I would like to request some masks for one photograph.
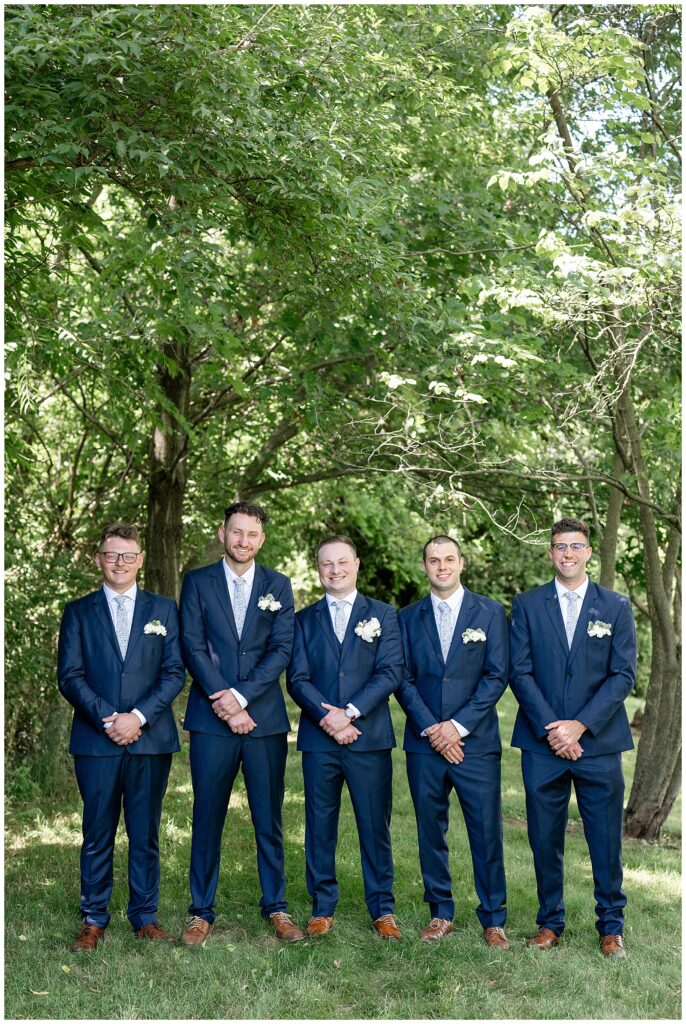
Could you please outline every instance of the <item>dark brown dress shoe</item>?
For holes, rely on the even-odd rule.
[[[150,922],[134,932],[138,938],[156,941],[175,942],[175,937],[162,929],[157,922]]]
[[[452,920],[437,918],[436,916],[420,933],[420,941],[430,941],[439,940],[454,932],[454,926]]]
[[[293,942],[305,939],[305,935],[293,921],[289,914],[281,912],[270,913],[269,919],[274,928],[277,938],[283,941],[289,942]]]
[[[491,947],[503,950],[510,950],[510,945],[503,928],[493,926],[484,929],[483,934],[486,944]]]
[[[187,946],[203,946],[211,930],[212,926],[208,921],[196,916],[192,916],[187,923],[185,929],[180,938],[181,943]]]
[[[306,936],[318,936],[323,935],[332,930],[334,926],[334,916],[312,916],[310,919],[306,928]]]
[[[543,950],[547,950],[552,948],[558,944],[560,936],[550,929],[541,927],[533,937],[527,940],[526,944],[528,947]]]
[[[382,939],[401,941],[402,937],[397,925],[394,914],[387,914],[374,921],[373,926]]]
[[[626,956],[626,952],[622,936],[617,934],[609,934],[600,937],[600,948],[601,952],[605,957],[618,958],[622,958]]]
[[[95,950],[99,940],[103,938],[105,934],[105,929],[89,924],[83,924],[79,934],[75,941],[70,947],[70,952],[83,952]]]

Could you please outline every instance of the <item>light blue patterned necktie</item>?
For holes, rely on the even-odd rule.
[[[446,662],[451,644],[453,629],[451,610],[447,602],[442,601],[438,603],[439,619],[438,630],[444,662]]]
[[[333,601],[332,604],[335,610],[334,623],[334,630],[340,644],[342,644],[345,634],[346,628],[345,601]]]
[[[247,584],[244,578],[239,577],[234,580],[235,590],[234,608],[233,608],[237,631],[239,639],[241,638],[246,612],[246,594]]]
[[[569,648],[571,649],[573,639],[580,609],[579,605],[580,599],[579,595],[574,591],[567,591],[564,595],[567,601],[565,620],[565,629]]]
[[[129,624],[125,604],[128,599],[125,595],[120,595],[114,598],[114,600],[117,606],[115,622],[115,630],[122,658],[125,658],[128,646],[129,634]]]

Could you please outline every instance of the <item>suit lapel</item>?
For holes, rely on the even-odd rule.
[[[467,626],[474,607],[476,606],[476,602],[472,593],[464,587],[464,593],[460,610],[455,626],[446,662],[446,666],[464,646],[462,642],[462,633]]]
[[[152,602],[150,596],[144,591],[138,588],[134,608],[133,618],[129,635],[129,640],[124,664],[130,660],[133,651],[141,641],[143,634],[143,627],[147,620],[148,615]]]
[[[119,645],[114,628],[114,624],[109,610],[106,596],[102,588],[93,595],[93,609],[101,624],[104,634],[112,645],[119,660],[122,661]]]
[[[326,596],[315,605],[320,632],[324,635],[332,650],[337,661],[341,658],[341,647],[334,632]]]
[[[264,578],[266,574],[261,566],[255,563],[255,571],[250,598],[247,608],[243,626],[242,635],[244,636],[252,623],[258,607],[258,599],[266,594]]]
[[[355,637],[354,631],[357,623],[363,619],[369,607],[368,600],[358,592],[352,607],[341,649],[341,660],[345,657]]]
[[[443,658],[438,631],[436,624],[431,597],[429,596],[423,598],[419,611],[421,621],[426,632],[432,644],[439,662],[443,664]]]
[[[546,609],[553,628],[566,656],[570,653],[563,619],[558,598],[554,580],[548,584],[544,597]]]
[[[217,599],[225,615],[230,628],[237,643],[239,642],[233,611],[228,591],[227,581],[222,558],[216,566],[215,571],[211,577]]]
[[[571,648],[569,652],[569,663],[573,660],[577,653],[583,641],[587,640],[587,633],[589,617],[588,613],[591,605],[595,603],[598,597],[597,586],[589,580],[586,592],[579,614],[573,639]]]

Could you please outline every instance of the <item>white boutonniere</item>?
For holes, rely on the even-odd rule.
[[[167,636],[167,629],[158,619],[154,619],[145,624],[144,629],[144,634],[153,634],[161,636]]]
[[[260,610],[267,610],[272,612],[276,612],[281,609],[282,605],[280,601],[276,600],[272,594],[270,593],[263,596],[258,599],[258,606]]]
[[[486,633],[481,628],[471,629],[472,628],[465,630],[462,634],[462,641],[464,645],[471,642],[486,642]]]
[[[610,624],[599,620],[588,622],[587,633],[589,637],[599,637],[610,636],[612,633],[612,629]]]
[[[381,635],[381,628],[379,620],[375,617],[368,620],[361,620],[356,626],[354,632],[362,639],[367,642],[372,642],[374,638]]]

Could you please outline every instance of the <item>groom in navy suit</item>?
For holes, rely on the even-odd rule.
[[[226,508],[218,536],[226,554],[218,563],[185,574],[180,601],[182,654],[193,680],[183,727],[190,731],[190,759],[194,798],[190,882],[191,894],[190,917],[180,941],[189,946],[203,946],[214,921],[223,828],[234,781],[242,768],[256,840],[262,914],[282,941],[297,941],[305,937],[286,912],[282,811],[289,722],[279,678],[288,664],[292,650],[294,609],[290,580],[282,574],[255,563],[255,557],[265,540],[266,511],[259,506],[240,502]]]
[[[503,928],[506,919],[501,802],[501,744],[495,707],[507,684],[507,626],[504,608],[496,601],[468,591],[459,580],[464,564],[457,541],[443,534],[426,542],[421,563],[431,588],[431,594],[399,612],[406,670],[396,696],[407,716],[404,741],[408,778],[417,821],[420,861],[431,920],[419,936],[424,941],[440,940],[453,931],[454,900],[452,894],[447,840],[450,794],[454,788],[461,804],[470,844],[476,890],[480,901],[476,910],[487,945],[500,949],[510,948]]]
[[[581,520],[565,518],[552,525],[549,554],[556,574],[553,581],[517,596],[512,604],[510,646],[510,684],[520,705],[511,744],[522,749],[522,771],[526,794],[528,833],[534,859],[539,902],[538,931],[528,943],[534,948],[549,949],[557,944],[564,928],[563,873],[564,840],[572,783],[574,787],[591,861],[601,953],[609,957],[625,956],[623,937],[625,894],[622,888],[621,854],[624,786],[620,752],[634,747],[624,704],[635,683],[636,637],[629,599],[591,582],[584,569],[592,554],[587,526]]]
[[[331,536],[319,544],[316,554],[319,576],[326,596],[296,614],[293,656],[287,675],[287,689],[302,710],[297,747],[302,752],[306,823],[305,841],[307,886],[313,901],[312,916],[307,927],[307,935],[322,935],[332,929],[338,896],[335,861],[342,787],[347,784],[357,825],[362,861],[365,898],[376,932],[384,939],[401,940],[394,915],[393,868],[390,834],[392,770],[391,749],[396,745],[387,698],[399,685],[402,667],[402,651],[396,613],[391,606],[358,593],[356,583],[360,562],[353,542],[345,536]]]
[[[60,629],[58,656],[58,689],[74,708],[70,747],[75,759],[75,772],[83,802],[83,843],[81,853],[81,932],[71,948],[74,953],[95,949],[109,922],[108,904],[112,889],[114,844],[122,801],[129,844],[129,892],[128,917],[139,938],[174,941],[157,923],[160,869],[158,836],[162,805],[173,753],[181,749],[171,704],[184,685],[185,673],[179,649],[177,607],[173,600],[138,589],[135,578],[144,560],[137,528],[124,524],[112,524],[102,531],[95,561],[103,576],[103,588],[66,605]]]

